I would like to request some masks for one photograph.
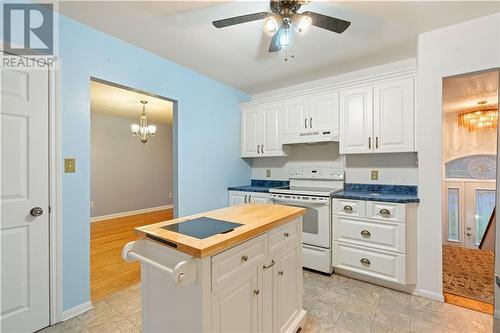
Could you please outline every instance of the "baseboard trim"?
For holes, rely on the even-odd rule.
[[[62,321],[65,321],[79,315],[92,309],[93,307],[91,300],[87,302],[83,303],[67,310],[63,311],[62,316]]]
[[[420,289],[419,288],[417,292],[418,294],[418,295],[423,297],[441,302],[444,302],[444,296],[442,293],[438,293],[426,290]]]
[[[162,210],[167,209],[172,209],[173,205],[171,203],[170,205],[166,205],[154,207],[143,209],[125,212],[111,214],[94,217],[93,217],[89,220],[92,222],[96,222],[109,219],[123,217],[134,215]]]

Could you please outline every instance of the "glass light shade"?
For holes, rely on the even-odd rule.
[[[264,24],[264,32],[269,36],[273,36],[275,35],[277,31],[279,26],[278,23],[274,17],[269,17],[265,19]]]
[[[278,44],[281,48],[285,48],[291,45],[292,36],[292,32],[289,26],[287,25],[288,26],[283,26],[278,33],[279,33],[278,40]]]
[[[302,36],[308,31],[312,24],[312,19],[308,16],[302,16],[298,21],[296,25],[297,29],[297,32],[299,36]]]
[[[148,128],[149,135],[150,134],[154,135],[156,133],[157,127],[154,125],[149,125]]]
[[[140,126],[137,124],[131,124],[130,126],[131,130],[134,134],[139,132]]]

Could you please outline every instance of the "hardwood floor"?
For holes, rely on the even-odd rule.
[[[489,314],[493,314],[494,310],[493,304],[488,303],[477,300],[472,299],[444,292],[445,303],[447,303],[455,305],[473,310]]]
[[[121,255],[121,249],[126,243],[138,239],[133,230],[136,227],[172,219],[173,215],[172,209],[168,209],[159,211],[118,218],[91,223],[91,242],[90,246],[91,258],[91,299],[94,303],[110,294],[140,282],[140,263],[127,263],[122,260]]]

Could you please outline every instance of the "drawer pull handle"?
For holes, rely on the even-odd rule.
[[[275,263],[275,262],[273,259],[269,265],[263,265],[263,269],[268,269],[272,267]]]
[[[243,255],[241,258],[242,262],[244,262],[248,261],[248,256],[247,255]]]
[[[370,237],[371,235],[371,233],[367,230],[363,230],[359,233],[364,237]]]
[[[282,270],[277,273],[281,276],[285,275],[284,274],[284,271]]]
[[[352,206],[348,205],[347,205],[346,206],[345,205],[343,209],[345,212],[352,213],[353,211],[353,210]]]
[[[371,264],[370,260],[367,259],[367,258],[363,258],[359,261],[364,265],[370,266],[369,265]]]
[[[285,238],[289,237],[289,233],[287,232],[285,232],[284,235]]]
[[[254,289],[253,292],[254,295],[259,295],[260,291],[259,289]]]
[[[385,217],[389,217],[391,216],[391,212],[387,209],[381,209],[379,212],[381,216]]]

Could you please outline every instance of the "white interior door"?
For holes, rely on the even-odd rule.
[[[22,70],[2,70],[1,79],[1,199],[1,318],[2,332],[32,332],[49,325],[49,217],[48,210],[49,194],[48,171],[48,72],[41,70],[30,71]]]
[[[492,212],[496,204],[495,182],[491,181],[486,181],[482,182],[466,182],[464,191],[465,195],[465,220],[464,218],[465,229],[464,246],[468,248],[478,248],[482,237],[485,231]]]

